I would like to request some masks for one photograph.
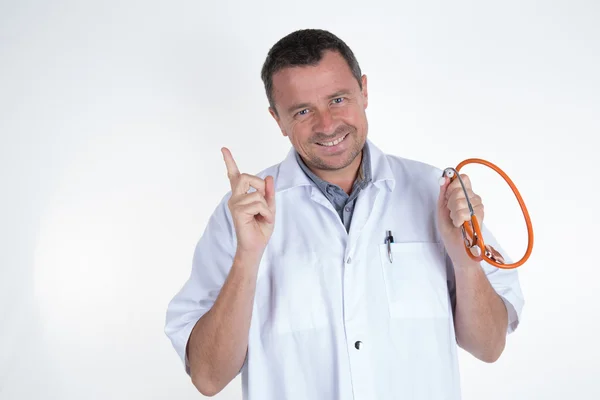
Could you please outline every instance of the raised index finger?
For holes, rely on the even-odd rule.
[[[235,182],[240,174],[240,172],[234,159],[229,149],[225,147],[221,149],[227,169],[227,174],[232,188],[233,190]]]

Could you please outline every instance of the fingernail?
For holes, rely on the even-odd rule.
[[[444,185],[445,181],[445,176],[443,176],[439,178],[439,185],[442,186]]]

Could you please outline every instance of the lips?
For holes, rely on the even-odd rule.
[[[325,147],[331,147],[335,146],[343,141],[348,135],[348,133],[347,133],[340,137],[339,137],[332,141],[324,142],[317,142],[318,145]]]

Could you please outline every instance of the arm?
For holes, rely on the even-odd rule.
[[[508,323],[508,314],[504,301],[493,288],[479,263],[472,261],[463,265],[455,265],[456,295],[455,328],[458,345],[481,360],[487,362],[495,362],[501,355],[505,346]]]
[[[186,348],[192,382],[202,394],[211,396],[219,392],[235,377],[242,367],[248,347],[248,337],[256,287],[256,282],[259,264],[274,228],[275,212],[275,194],[273,177],[261,178],[246,174],[241,174],[229,150],[225,148],[222,149],[232,190],[228,203],[237,241],[237,249],[230,269],[216,299],[208,311],[198,319],[190,333]],[[252,187],[255,191],[248,193]]]
[[[507,334],[515,330],[518,324],[523,302],[517,271],[500,269],[492,266],[483,261],[479,263],[472,260],[466,253],[460,226],[470,219],[470,212],[467,206],[466,196],[458,180],[450,183],[447,177],[440,181],[441,186],[438,199],[438,227],[447,252],[448,260],[454,271],[454,290],[450,291],[455,303],[454,318],[457,343],[464,349],[482,361],[493,362],[499,358],[505,347]],[[483,223],[484,213],[481,197],[473,193],[469,178],[465,175],[461,175],[465,184],[470,201],[480,225],[485,243],[491,245],[502,254],[503,250]]]
[[[242,255],[237,253],[229,274],[212,308],[198,320],[192,331],[187,349],[192,381],[196,388],[205,396],[213,396],[222,390],[239,372],[244,362],[248,344],[248,336],[254,299],[258,266],[260,259],[250,254]]]

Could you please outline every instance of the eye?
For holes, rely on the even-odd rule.
[[[340,98],[336,98],[332,101],[337,104],[338,104],[342,102],[343,102],[344,98],[342,97],[338,97]]]
[[[299,115],[306,115],[308,113],[308,109],[304,109],[300,111],[296,114]]]

